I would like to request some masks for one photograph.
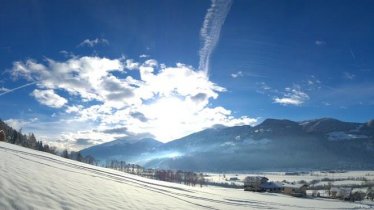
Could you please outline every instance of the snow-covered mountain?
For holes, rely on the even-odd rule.
[[[47,153],[33,150],[6,143],[0,141],[0,209],[4,210],[19,209],[80,209],[84,210],[103,209],[183,209],[286,209],[290,210],[297,209],[312,209],[316,207],[320,209],[370,209],[371,205],[323,199],[307,199],[291,197],[286,195],[264,193],[246,192],[242,190],[216,187],[194,187],[178,184],[148,179],[109,169],[94,166],[63,158]]]
[[[138,139],[133,139],[125,138],[117,140],[94,146],[88,148],[81,151],[83,155],[94,154],[94,157],[98,159],[111,159],[124,160],[132,162],[136,162],[138,158],[133,158],[133,157],[143,153],[151,153],[155,151],[162,143],[156,140],[150,138]]]
[[[91,155],[102,160],[116,158],[128,161],[132,161],[150,167],[196,170],[267,170],[301,168],[310,169],[323,169],[327,168],[344,169],[374,169],[374,126],[372,121],[365,123],[357,123],[345,122],[329,118],[320,119],[298,122],[288,120],[268,119],[256,126],[217,127],[204,130],[164,144],[160,143],[142,146],[132,149],[134,145],[114,142],[108,143],[117,149],[112,152],[107,149],[105,154],[94,151],[101,151],[106,148],[105,144],[82,150],[83,155]]]

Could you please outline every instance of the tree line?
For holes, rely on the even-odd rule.
[[[46,152],[53,154],[57,154],[57,150],[56,147],[50,146],[49,145],[42,142],[43,141],[38,141],[33,133],[31,133],[27,135],[22,133],[22,128],[18,131],[9,126],[4,122],[0,119],[0,128],[3,132],[4,138],[5,136],[4,141],[9,143],[18,145],[36,150]]]
[[[206,184],[203,173],[198,174],[193,172],[188,171],[176,170],[151,169],[144,168],[140,165],[128,163],[126,161],[112,160],[107,160],[104,164],[100,165],[105,167],[137,175],[144,177],[163,181],[172,182],[193,186],[200,185],[201,187]]]
[[[23,134],[21,129],[17,131],[0,119],[0,140],[13,144],[40,151],[41,151],[61,156],[65,158],[76,160],[82,162],[88,163],[93,165],[97,165],[97,161],[91,156],[84,156],[79,152],[71,151],[70,153],[66,148],[61,152],[55,147],[42,142],[43,141],[38,141],[33,133]]]

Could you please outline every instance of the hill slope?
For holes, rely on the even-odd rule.
[[[132,139],[121,139],[94,146],[88,148],[80,151],[84,155],[95,154],[95,159],[110,159],[125,160],[131,162],[135,162],[138,160],[132,157],[142,154],[140,153],[154,152],[162,143],[153,139],[147,138],[145,139],[136,140]]]
[[[93,166],[66,159],[53,155],[24,148],[6,143],[0,142],[0,209],[120,209],[276,209],[310,209],[316,207],[320,209],[351,209],[370,208],[370,206],[359,204],[329,200],[296,198],[278,194],[244,192],[243,190],[228,189],[213,187],[193,187],[147,179],[108,169]]]

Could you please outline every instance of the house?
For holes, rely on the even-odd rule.
[[[304,197],[306,196],[306,192],[308,185],[304,184],[285,183],[282,183],[283,189],[282,193],[297,197]]]
[[[283,183],[279,182],[265,182],[260,185],[261,191],[270,192],[274,192],[279,193],[283,191],[284,190]]]
[[[332,187],[329,192],[330,192],[329,195],[332,198],[338,199],[349,200],[352,194],[352,188],[335,187]]]
[[[244,180],[244,190],[247,191],[254,191],[259,192],[257,191],[262,191],[261,185],[268,182],[266,181],[270,180],[269,179],[265,177],[257,176],[247,176]]]
[[[267,192],[283,193],[285,194],[297,197],[304,197],[306,196],[306,192],[308,185],[304,184],[287,183],[283,182],[268,182],[268,178],[259,176],[247,176],[244,180],[244,191]]]
[[[238,181],[241,180],[237,177],[230,177],[228,181]]]
[[[293,196],[298,197],[302,197],[306,196],[306,191],[308,186],[305,184],[291,184],[283,182],[266,182],[262,184],[261,185],[261,191],[269,192],[282,193]]]
[[[0,130],[0,142],[3,141],[5,141],[6,137],[5,136],[5,132],[2,130]]]

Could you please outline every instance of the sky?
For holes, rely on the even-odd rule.
[[[327,117],[337,118],[344,121],[365,122],[374,118],[374,1],[354,0],[235,0],[231,1],[217,0],[210,1],[192,0],[97,1],[79,0],[58,1],[54,0],[10,0],[1,2],[0,15],[0,118],[13,127],[25,133],[33,132],[40,139],[56,146],[79,149],[117,139],[152,137],[164,143],[216,125],[255,125],[267,118],[278,118],[299,121]]]

